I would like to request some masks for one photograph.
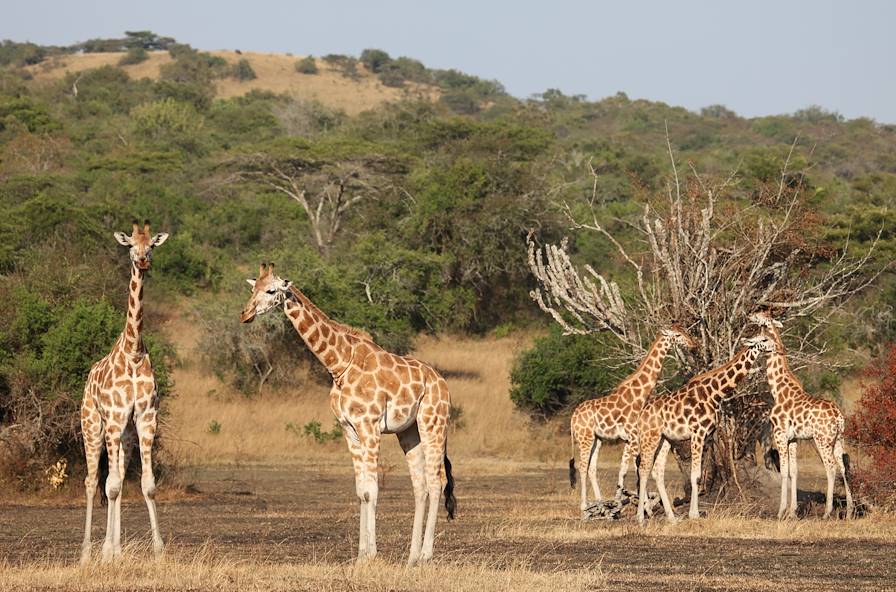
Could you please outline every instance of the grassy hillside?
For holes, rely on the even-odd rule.
[[[297,72],[295,64],[306,56],[227,51],[210,51],[211,55],[224,59],[229,64],[235,64],[242,59],[246,59],[258,78],[242,81],[231,77],[214,81],[216,97],[222,99],[242,96],[252,91],[265,91],[289,96],[299,100],[316,101],[329,108],[351,115],[379,107],[386,103],[404,100],[438,100],[439,90],[436,86],[413,83],[403,88],[388,87],[363,66],[357,69],[357,74],[350,78],[344,75],[340,68],[322,59],[315,59],[318,74],[308,75]],[[79,73],[104,66],[119,67],[133,80],[143,79],[159,80],[162,67],[175,61],[167,51],[147,52],[147,59],[141,63],[118,66],[126,52],[85,53],[55,56],[38,64],[27,66],[24,70],[31,75],[36,83],[53,82],[64,78],[72,73]]]

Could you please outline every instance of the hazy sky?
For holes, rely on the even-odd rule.
[[[786,113],[815,103],[851,118],[866,115],[882,122],[896,123],[896,2],[861,0],[828,1],[750,0],[589,1],[575,2],[560,0],[501,2],[455,0],[441,2],[372,0],[366,2],[261,0],[144,0],[89,1],[1,0],[0,37],[46,44],[68,44],[94,37],[116,37],[125,30],[150,29],[202,49],[234,49],[321,55],[332,53],[358,54],[368,46],[419,59],[429,67],[452,68],[501,81],[513,95],[523,97],[551,88],[596,99],[623,91],[633,98],[646,98],[694,109],[720,102],[744,116]]]

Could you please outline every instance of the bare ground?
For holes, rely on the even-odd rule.
[[[536,574],[568,575],[595,572],[602,577],[571,589],[681,590],[896,590],[896,563],[892,552],[896,522],[891,515],[874,515],[855,521],[821,521],[812,517],[797,523],[779,523],[757,510],[758,517],[737,518],[726,508],[707,508],[710,518],[667,527],[660,519],[644,530],[629,522],[583,522],[578,519],[575,501],[562,470],[523,464],[496,474],[479,467],[456,466],[459,513],[451,524],[440,518],[436,548],[437,561],[444,565],[465,564],[472,560],[488,565],[491,573],[518,573],[521,568]],[[350,467],[328,461],[315,464],[231,466],[199,469],[190,475],[195,493],[160,500],[160,518],[169,553],[186,556],[211,550],[217,561],[257,560],[269,566],[312,562],[317,565],[351,565],[356,547],[358,522]],[[38,569],[77,562],[84,509],[77,496],[63,499],[0,504],[0,589],[65,589],[78,580],[24,577]],[[403,564],[412,516],[412,497],[408,480],[396,471],[386,477],[379,504],[378,543],[383,563]],[[136,483],[128,483],[123,508],[123,531],[126,541],[148,540],[148,520]],[[132,580],[128,589],[181,589],[154,582],[144,585]],[[95,518],[94,539],[102,536],[105,511]]]

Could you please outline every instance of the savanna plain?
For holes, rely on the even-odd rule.
[[[72,477],[61,491],[34,497],[5,496],[0,503],[0,589],[7,590],[601,590],[887,590],[896,589],[896,564],[892,556],[896,517],[878,513],[854,520],[821,521],[819,506],[811,504],[811,493],[823,491],[824,479],[820,463],[806,446],[802,452],[801,488],[806,516],[797,522],[774,520],[777,484],[774,474],[755,471],[768,497],[721,505],[703,504],[704,519],[669,525],[659,515],[643,530],[632,520],[583,522],[579,517],[577,490],[570,489],[565,471],[570,447],[561,422],[535,424],[514,408],[508,396],[510,366],[515,353],[532,341],[529,334],[479,338],[423,338],[417,341],[414,355],[434,363],[448,377],[455,406],[461,410],[448,443],[457,481],[458,515],[452,523],[440,516],[434,562],[421,568],[404,568],[413,509],[413,495],[397,442],[384,441],[378,526],[380,556],[366,565],[354,566],[358,517],[350,462],[341,439],[322,443],[294,428],[316,418],[326,431],[331,424],[324,385],[301,392],[268,392],[251,400],[233,392],[195,364],[199,331],[189,319],[168,319],[163,328],[182,352],[164,431],[166,448],[178,467],[160,492],[160,520],[167,547],[162,560],[152,560],[145,507],[136,481],[126,483],[123,506],[124,559],[118,564],[80,567],[77,563],[84,509],[81,481]],[[604,490],[611,490],[620,451],[608,446],[598,468]],[[670,470],[672,496],[683,497],[678,471]],[[95,519],[94,540],[103,535]]]

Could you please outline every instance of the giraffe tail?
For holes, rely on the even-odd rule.
[[[767,469],[774,468],[775,471],[780,473],[781,470],[780,465],[780,455],[776,448],[771,448],[766,451],[765,455],[765,464]]]
[[[452,466],[447,454],[447,450],[446,450],[443,458],[446,478],[446,484],[444,489],[445,507],[447,514],[448,520],[452,520],[454,518],[456,507],[456,499],[454,495],[454,480],[452,472]]]
[[[844,481],[848,482],[851,481],[851,473],[850,458],[848,454],[844,452],[842,455],[842,458],[844,466],[844,476],[843,474]]]
[[[577,480],[577,472],[575,463],[576,447],[577,449],[576,443],[575,434],[574,430],[571,430],[571,437],[572,451],[573,457],[569,461],[569,479],[571,488],[575,488]]]
[[[108,458],[108,452],[104,443],[101,449],[98,467],[98,488],[100,492],[100,498],[101,506],[106,506],[108,502],[105,485],[109,473]]]

